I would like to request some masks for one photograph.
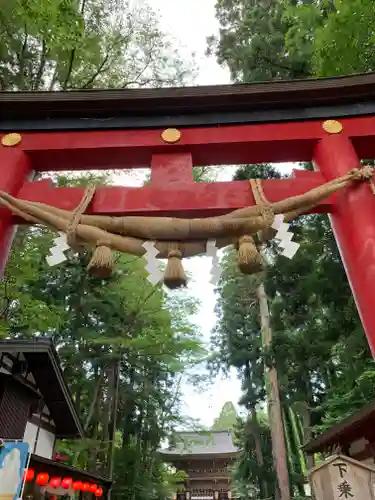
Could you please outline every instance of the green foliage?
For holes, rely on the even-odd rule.
[[[219,64],[227,65],[230,70],[233,81],[241,82],[304,78],[319,76],[325,77],[375,71],[373,21],[375,14],[375,3],[371,0],[266,0],[261,2],[253,0],[218,0],[216,7],[216,15],[220,25],[220,36],[208,38],[208,51],[216,54]]]
[[[372,21],[375,14],[375,4],[370,0],[349,0],[300,2],[289,0],[285,4],[285,19],[289,27],[285,36],[285,48],[293,58],[300,56],[311,62],[311,71],[314,76],[330,76],[345,75],[355,73],[363,73],[374,70],[374,47],[375,41]]]
[[[220,25],[220,31],[219,40],[215,37],[208,37],[208,52],[216,54],[220,64],[226,64],[230,70],[233,81],[238,82],[261,81],[277,79],[302,78],[310,75],[310,58],[308,54],[311,50],[308,44],[297,51],[290,52],[286,47],[285,41],[290,25],[289,21],[285,16],[285,7],[284,2],[277,0],[260,1],[256,0],[218,0],[216,6],[216,15]]]
[[[374,71],[375,67],[375,35],[373,29],[373,22],[375,15],[375,3],[371,0],[336,0],[323,25],[316,29],[313,59],[315,74],[321,76],[331,76]]]
[[[141,5],[128,0],[15,0],[11,2],[7,0],[0,0],[0,90],[54,90],[76,88],[122,88],[136,86],[168,86],[176,83],[181,84],[192,76],[192,65],[181,60],[175,42],[160,30],[157,16],[145,0]]]
[[[56,307],[32,295],[24,284],[33,279],[40,271],[40,255],[46,255],[52,243],[52,234],[42,234],[40,230],[36,228],[29,232],[24,228],[20,228],[13,246],[13,250],[1,283],[0,308],[0,336],[4,338],[11,336],[19,336],[22,331],[22,336],[32,336],[37,332],[43,332],[47,335],[52,335],[61,322],[65,321],[64,314]]]

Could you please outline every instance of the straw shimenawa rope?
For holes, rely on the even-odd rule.
[[[69,244],[73,246],[90,246],[95,249],[88,267],[89,272],[103,277],[109,275],[113,266],[112,250],[140,256],[147,252],[142,244],[146,241],[154,241],[159,252],[158,258],[168,258],[164,279],[167,286],[174,288],[186,284],[186,278],[181,262],[182,258],[202,254],[206,251],[207,240],[216,240],[216,245],[219,249],[234,243],[238,249],[238,262],[241,272],[252,273],[261,267],[261,258],[255,244],[274,238],[275,232],[271,227],[276,214],[283,214],[286,222],[310,210],[321,201],[333,193],[350,185],[354,182],[369,181],[375,195],[375,187],[372,181],[373,170],[370,166],[351,170],[347,175],[330,181],[310,190],[304,194],[288,198],[275,203],[269,203],[265,197],[260,179],[250,181],[256,205],[236,210],[226,215],[202,219],[184,219],[161,217],[143,217],[137,216],[113,217],[84,214],[94,197],[95,187],[89,187],[85,192],[83,199],[73,213],[41,203],[29,202],[15,198],[5,192],[0,191],[0,203],[27,222],[33,224],[43,224],[54,230],[66,233]]]
[[[263,232],[260,231],[253,236],[251,235],[245,235],[239,238],[237,244],[237,261],[239,269],[242,273],[251,275],[260,272],[263,268],[263,261],[262,256],[256,244],[255,239],[261,242]],[[265,196],[260,179],[250,179],[249,183],[251,187],[255,202],[257,206],[261,207],[262,215],[266,223],[265,232],[270,227],[274,219],[273,211]]]
[[[103,278],[107,278],[111,275],[113,267],[113,253],[107,240],[103,238],[98,240],[90,261],[87,267],[88,272],[92,275]],[[67,229],[67,243],[73,248],[79,246],[77,235],[77,229],[81,221],[82,216],[89,206],[95,194],[95,186],[90,186],[85,189],[84,196],[81,201],[72,214],[71,220]]]
[[[70,222],[66,232],[67,238],[67,243],[72,247],[77,246],[77,228],[81,221],[82,216],[89,206],[94,196],[95,192],[95,186],[90,186],[85,189],[84,195],[82,199],[76,208],[72,213]]]

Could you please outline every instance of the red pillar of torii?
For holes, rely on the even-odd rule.
[[[272,202],[300,194],[333,178],[344,175],[351,169],[360,165],[360,158],[375,156],[375,118],[363,116],[332,121],[320,120],[298,122],[191,127],[172,132],[173,140],[169,140],[164,128],[124,130],[25,132],[11,135],[3,133],[0,148],[0,189],[22,199],[41,202],[72,211],[83,197],[83,190],[79,188],[56,188],[47,180],[33,182],[28,180],[34,171],[47,171],[142,168],[151,166],[151,183],[141,188],[104,187],[97,190],[87,213],[114,215],[162,215],[182,217],[202,217],[222,214],[255,203],[249,184],[244,182],[193,183],[192,166],[215,165],[252,164],[261,162],[314,161],[316,172],[296,171],[292,179],[284,180],[266,180],[263,184],[266,197]],[[372,353],[375,357],[375,197],[368,183],[359,183],[354,187],[348,188],[322,202],[314,211],[329,213],[336,238]],[[18,222],[6,209],[0,208],[0,264],[4,268],[12,239],[13,225]]]

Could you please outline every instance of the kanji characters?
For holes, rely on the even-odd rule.
[[[338,489],[339,493],[340,493],[339,498],[343,498],[348,499],[348,498],[352,498],[355,496],[350,492],[352,492],[352,488],[349,483],[346,480],[344,481],[338,485]]]

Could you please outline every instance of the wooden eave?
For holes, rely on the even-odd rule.
[[[156,128],[170,126],[204,126],[237,123],[256,123],[315,119],[367,115],[375,113],[375,73],[332,78],[228,85],[151,89],[87,90],[47,92],[0,92],[0,130],[6,131],[39,130],[73,130],[131,128]]]
[[[43,338],[38,339],[22,340],[4,340],[0,341],[0,352],[16,353],[21,352],[24,356],[28,364],[28,368],[35,378],[36,384],[51,414],[56,426],[56,438],[68,438],[83,437],[84,433],[83,428],[73,402],[71,394],[66,384],[61,367],[61,362],[51,339]]]
[[[303,447],[306,453],[311,454],[326,451],[337,446],[344,447],[348,447],[351,443],[364,437],[370,440],[375,438],[375,400],[370,403],[358,411],[313,439]]]

